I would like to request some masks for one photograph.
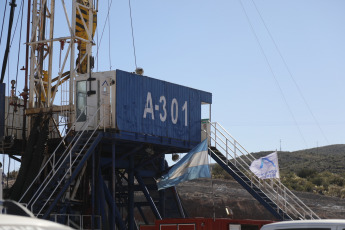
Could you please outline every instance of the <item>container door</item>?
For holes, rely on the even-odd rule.
[[[100,127],[103,128],[111,128],[111,95],[112,95],[111,91],[112,87],[111,88],[112,82],[112,78],[110,77],[102,77],[100,80],[100,90],[99,88],[100,96]]]
[[[76,120],[77,118],[76,125],[76,131],[83,130],[94,130],[98,124],[99,114],[97,113],[98,109],[98,85],[99,81],[96,80],[91,82],[86,80],[76,81]],[[91,91],[95,92],[97,93],[90,94]],[[88,94],[89,91],[89,96]]]

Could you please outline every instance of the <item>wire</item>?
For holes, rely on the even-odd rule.
[[[0,46],[1,44],[2,36],[3,32],[4,22],[7,8],[8,2],[8,0],[6,0],[4,11],[3,19],[2,24],[1,32],[0,39]]]
[[[130,17],[131,23],[132,39],[133,47],[134,55],[135,63],[135,67],[137,68],[136,53],[135,44],[134,37],[133,24],[132,15],[131,4],[130,0],[128,0],[129,4]]]
[[[18,14],[18,15],[14,31],[12,37],[10,44],[11,47],[12,45],[16,31],[20,15],[21,14]],[[22,1],[20,7],[19,11],[20,13],[20,9],[21,11],[23,7],[23,3]]]
[[[98,40],[99,35],[98,31],[98,27],[96,27],[96,32],[97,46],[96,60],[97,62],[97,71],[98,73],[99,65],[98,59],[99,61],[98,56],[99,42],[98,44],[99,38]]]
[[[295,117],[285,97],[281,87],[271,66],[267,56],[265,53],[263,48],[254,29],[252,24],[242,2],[242,0],[237,0],[239,1],[243,11],[244,11],[246,18],[250,26],[252,32],[260,48],[260,50],[265,59],[266,62],[272,75],[279,90],[282,98],[285,103],[288,110],[291,116],[292,117],[297,128],[301,137],[303,140],[306,147],[308,146],[306,141],[297,122]]]
[[[111,29],[110,22],[110,18],[109,16],[108,24],[109,36],[108,40],[109,50],[108,48],[109,55],[108,53],[109,57],[110,70],[112,69],[111,56],[111,41],[110,36],[111,38],[111,32],[110,27]],[[108,8],[110,8],[109,5],[109,0],[108,1]]]
[[[21,19],[20,30],[20,34],[18,44],[19,42],[18,47],[19,47],[17,60],[17,64],[16,79],[16,85],[19,85],[17,84],[18,82],[18,77],[19,65],[19,61],[21,49],[21,41],[22,31],[23,15],[23,11],[24,7],[22,7],[21,8]],[[22,0],[22,6],[24,5],[24,0]],[[16,96],[16,92],[15,90],[15,94]]]
[[[321,127],[319,123],[315,117],[300,88],[294,78],[291,71],[286,62],[278,46],[268,28],[257,6],[253,0],[252,1],[252,2],[254,5],[264,25],[266,30],[272,41],[279,55],[282,60],[284,65],[288,72],[290,77],[295,85],[302,99],[310,113],[311,114],[314,121],[317,125],[320,131],[327,143],[328,145],[329,143],[329,142]]]
[[[109,13],[111,8],[112,2],[112,0],[111,0],[110,5],[108,8],[108,10],[106,20],[104,24],[100,40],[99,44],[97,48],[97,55],[96,53],[97,60],[98,62],[98,54],[101,42],[102,42],[102,40],[105,28],[107,21],[109,18]]]
[[[12,158],[8,157],[9,162],[8,165],[7,179],[7,189],[9,186],[9,179],[10,171],[11,159]]]

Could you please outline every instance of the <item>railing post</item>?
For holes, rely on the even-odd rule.
[[[53,168],[53,173],[55,173],[55,157],[56,155],[54,153],[53,160],[53,165],[52,170]],[[49,160],[49,159],[48,158],[48,160]]]
[[[214,129],[215,127],[215,139],[214,137],[215,143],[215,148],[217,148],[217,125],[216,127],[217,123],[213,123],[215,124]]]
[[[236,151],[237,149],[236,144],[236,140],[234,140],[234,155],[235,159],[234,157],[235,161],[235,166],[237,166],[237,163],[236,165],[237,161],[237,156]]]
[[[69,160],[70,160],[69,164],[69,168],[70,176],[72,175],[72,151],[69,151]]]
[[[286,210],[287,208],[286,209],[287,204],[286,193],[286,189],[284,186],[284,205]]]
[[[102,105],[103,109],[103,120],[102,118],[103,124],[103,129],[105,133],[105,118],[104,120],[105,116],[105,105],[103,101]]]
[[[228,166],[228,160],[229,162],[228,158],[229,160],[228,155],[228,140],[226,137],[226,163]]]

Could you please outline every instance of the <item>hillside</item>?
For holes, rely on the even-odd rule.
[[[283,173],[293,172],[296,173],[305,168],[311,169],[315,170],[320,173],[321,172],[328,171],[332,173],[341,174],[345,173],[345,144],[339,144],[337,145],[332,145],[321,147],[302,150],[291,152],[281,151],[283,152],[278,152],[280,171]],[[251,153],[257,158],[261,157],[273,152],[274,151],[263,151],[256,153]]]
[[[281,180],[285,186],[292,190],[304,192],[311,192],[315,194],[325,195],[334,197],[345,198],[345,145],[339,145],[333,145],[316,148],[308,149],[292,152],[278,152],[279,164]],[[230,175],[225,172],[219,165],[212,165],[212,173],[214,178],[219,179],[232,179]],[[250,153],[256,158],[268,155],[274,151],[262,151],[255,153]],[[247,160],[247,164],[249,165],[252,163]]]

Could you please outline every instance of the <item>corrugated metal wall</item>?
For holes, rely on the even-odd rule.
[[[0,138],[4,136],[5,120],[5,87],[5,83],[1,83],[0,86]]]
[[[181,140],[196,142],[200,142],[201,134],[201,102],[212,103],[212,94],[202,91],[163,81],[118,70],[116,72],[116,118],[117,126],[120,130],[171,138]]]

